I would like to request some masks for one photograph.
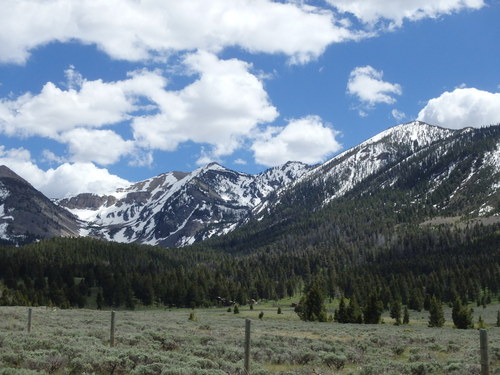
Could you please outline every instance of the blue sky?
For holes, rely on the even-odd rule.
[[[255,173],[290,160],[319,163],[392,126],[417,119],[445,127],[483,126],[500,122],[500,0],[319,0],[315,1],[227,0],[142,0],[88,0],[6,0],[0,15],[0,163],[8,166],[50,197],[60,197],[87,191],[101,193],[172,170],[190,171],[211,161],[242,172]]]

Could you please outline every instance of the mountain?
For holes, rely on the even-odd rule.
[[[66,210],[56,205],[22,178],[6,167],[0,165],[0,243],[14,244],[18,245],[31,242],[37,239],[47,238],[57,236],[79,236],[79,224],[76,217]]]
[[[382,248],[424,225],[437,226],[441,225],[471,227],[477,224],[500,224],[500,125],[476,129],[469,128],[460,130],[444,129],[419,122],[415,122],[391,128],[313,169],[298,179],[274,200],[269,200],[255,210],[255,219],[226,236],[211,241],[203,246],[235,253],[245,253],[265,249],[286,253],[312,248]],[[342,254],[344,258],[353,254]]]
[[[192,172],[168,172],[105,195],[96,195],[91,192],[51,202],[33,189],[27,182],[3,167],[0,188],[2,238],[17,243],[27,231],[31,234],[24,240],[54,236],[90,236],[117,242],[179,247],[232,233],[221,240],[227,249],[237,242],[248,249],[271,243],[280,238],[294,236],[298,233],[319,231],[303,228],[299,232],[294,225],[310,217],[313,221],[326,215],[330,223],[341,219],[346,223],[367,214],[385,218],[384,226],[388,228],[406,223],[422,223],[453,222],[473,218],[481,218],[482,222],[496,221],[500,214],[500,126],[472,129],[450,130],[416,121],[393,127],[317,166],[293,162],[253,175],[236,172],[213,163]],[[329,234],[317,235],[333,241]],[[364,228],[371,233],[374,228]]]
[[[67,209],[85,223],[80,231],[80,235],[97,237],[119,242],[138,242],[148,244],[167,246],[183,246],[215,236],[227,233],[247,220],[255,207],[263,203],[274,192],[283,188],[312,168],[302,163],[290,162],[284,165],[269,169],[257,175],[250,175],[229,170],[215,163],[200,168],[191,173],[176,172],[166,173],[150,179],[142,181],[108,195],[81,194],[77,196],[57,201],[58,205]]]

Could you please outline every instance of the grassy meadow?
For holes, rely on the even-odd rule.
[[[227,311],[227,307],[195,310],[181,309],[170,310],[154,309],[116,312],[116,346],[110,347],[110,311],[82,310],[63,310],[40,307],[33,308],[32,331],[27,333],[28,307],[0,307],[0,375],[15,374],[77,374],[204,375],[243,374],[244,340],[245,317],[252,320],[251,343],[251,374],[311,375],[342,374],[409,374],[413,375],[434,374],[480,374],[479,335],[477,329],[459,330],[452,327],[450,309],[445,309],[446,323],[443,328],[427,328],[428,313],[410,311],[410,325],[395,326],[391,318],[384,316],[384,324],[371,325],[301,322],[289,304],[281,304],[282,314],[277,315],[277,304],[270,303],[256,306],[252,311],[248,306],[241,306],[239,315]],[[494,327],[499,304],[475,308],[475,322],[480,314],[488,327],[489,351],[493,374],[500,374],[500,328]]]

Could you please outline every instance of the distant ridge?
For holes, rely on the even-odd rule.
[[[415,121],[390,128],[317,166],[310,166],[297,162],[290,162],[267,170],[255,176],[230,170],[216,163],[211,163],[192,172],[167,172],[103,195],[90,192],[54,201],[49,200],[6,166],[0,166],[0,236],[4,242],[18,243],[20,238],[27,233],[26,241],[54,236],[90,236],[123,243],[140,243],[170,247],[182,247],[215,237],[222,236],[249,225],[259,229],[260,221],[267,230],[291,218],[319,211],[341,198],[358,199],[365,195],[385,195],[384,191],[396,191],[409,198],[404,207],[413,206],[414,219],[429,222],[436,216],[481,217],[500,215],[500,125],[477,129],[471,128],[451,130]]]

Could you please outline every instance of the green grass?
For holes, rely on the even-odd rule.
[[[300,321],[286,299],[280,303],[283,314],[277,315],[278,305],[274,302],[258,304],[251,311],[248,306],[240,306],[240,314],[228,313],[227,308],[195,309],[196,321],[189,321],[190,309],[154,309],[138,311],[117,311],[116,316],[116,347],[109,347],[110,312],[90,310],[56,310],[33,307],[33,326],[31,335],[26,332],[27,307],[0,307],[0,375],[15,374],[70,374],[205,375],[242,374],[245,317],[252,319],[252,375],[277,374],[287,375],[332,374],[366,375],[371,374],[450,374],[479,374],[479,335],[477,330],[457,330],[448,325],[439,329],[427,327],[427,312],[410,312],[411,324],[407,326],[394,326],[389,316],[384,316],[385,325],[345,325],[334,323],[312,323]],[[494,365],[493,374],[500,374],[500,328],[493,327],[500,305],[491,305],[486,308],[475,308],[476,321],[480,313],[489,327],[490,357]],[[450,310],[445,309],[447,322],[451,321]],[[258,319],[259,312],[264,312],[263,320]]]

